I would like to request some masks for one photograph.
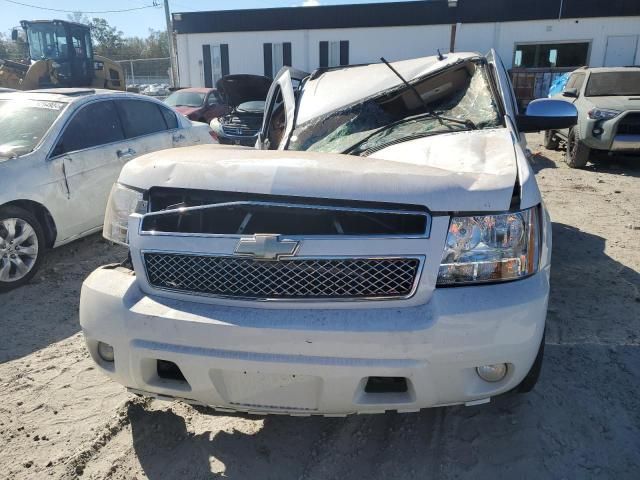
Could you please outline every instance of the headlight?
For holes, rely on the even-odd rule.
[[[103,231],[103,235],[107,240],[124,245],[128,245],[128,217],[133,213],[146,213],[147,207],[147,203],[143,198],[143,192],[134,190],[116,182],[112,188],[106,210]]]
[[[521,211],[497,215],[458,217],[452,217],[437,280],[437,286],[443,286],[505,281],[526,277],[536,272],[538,268],[540,233],[538,207]]]
[[[590,119],[599,120],[608,120],[615,117],[621,113],[620,111],[608,109],[603,109],[596,108],[589,110],[588,115]]]

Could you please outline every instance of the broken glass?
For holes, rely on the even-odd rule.
[[[288,149],[338,153],[346,152],[357,145],[359,152],[391,143],[396,143],[432,133],[444,133],[469,129],[464,125],[437,119],[426,112],[423,105],[419,104],[412,109],[406,107],[408,99],[401,99],[402,92],[395,92],[392,97],[387,93],[312,120],[296,128],[292,135]],[[454,91],[435,102],[429,103],[429,108],[439,114],[460,120],[470,120],[478,128],[494,128],[501,124],[500,115],[488,83],[485,70],[476,64],[473,75]],[[405,91],[405,95],[411,95]]]

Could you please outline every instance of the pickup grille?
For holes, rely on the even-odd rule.
[[[257,135],[262,123],[262,117],[259,116],[244,118],[237,116],[227,116],[222,123],[222,129],[225,134],[236,136],[246,136],[251,137]]]
[[[334,200],[195,190],[162,188],[152,188],[149,197],[152,212],[144,217],[141,230],[146,233],[165,233],[219,235],[252,235],[262,233],[275,233],[292,236],[370,236],[374,235],[397,236],[429,236],[430,216],[424,207],[417,206]]]
[[[629,113],[622,118],[619,123],[617,129],[617,134],[640,135],[640,113]]]
[[[235,257],[192,255],[148,252],[143,255],[148,280],[151,287],[193,294],[224,297],[254,299],[338,299],[389,298],[405,298],[412,295],[421,263],[419,258],[339,258],[291,259],[276,261],[264,261]]]

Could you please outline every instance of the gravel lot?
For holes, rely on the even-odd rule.
[[[640,479],[640,159],[601,159],[584,170],[569,170],[562,161],[562,152],[547,152],[540,146],[541,135],[531,135],[529,141],[537,177],[554,222],[554,254],[545,362],[540,383],[530,395],[495,398],[489,405],[426,410],[418,414],[354,416],[343,419],[270,416],[227,415],[182,404],[144,400],[131,396],[94,369],[79,334],[78,305],[81,280],[98,265],[120,260],[124,250],[107,245],[98,234],[52,252],[33,284],[0,297],[0,477],[14,479],[70,478],[115,479],[206,479],[224,476],[233,479],[322,479],[577,478]]]

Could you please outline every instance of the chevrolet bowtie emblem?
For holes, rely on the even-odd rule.
[[[280,240],[279,235],[269,234],[256,234],[251,238],[242,238],[238,243],[235,250],[235,254],[249,256],[256,258],[270,260],[275,260],[284,256],[294,256],[300,242],[289,240]]]

